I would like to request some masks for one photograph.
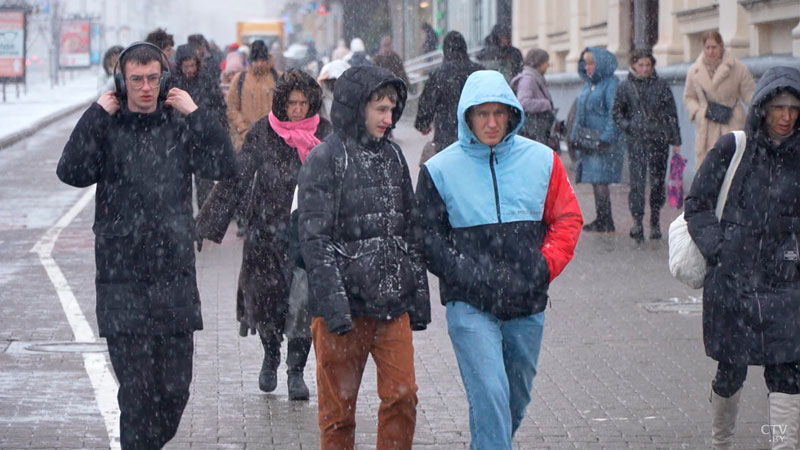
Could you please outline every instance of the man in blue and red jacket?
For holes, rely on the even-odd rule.
[[[560,161],[546,145],[515,135],[525,121],[521,106],[502,75],[495,71],[478,71],[470,75],[462,91],[458,107],[458,140],[427,162],[421,170],[417,187],[419,221],[425,232],[425,254],[429,270],[440,279],[440,298],[446,307],[448,328],[469,402],[472,449],[511,449],[511,439],[521,422],[528,404],[540,348],[549,284],[571,260],[583,221],[577,200]]]

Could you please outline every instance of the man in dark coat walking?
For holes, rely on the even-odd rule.
[[[665,175],[671,146],[674,153],[680,153],[681,139],[675,100],[666,80],[659,78],[655,70],[655,59],[649,50],[636,49],[632,53],[630,59],[630,71],[626,80],[620,83],[616,91],[612,109],[612,116],[615,124],[625,135],[628,149],[630,178],[629,207],[634,220],[634,224],[629,235],[638,242],[644,241],[643,219],[645,211],[645,190],[648,174],[650,182],[650,239],[660,239],[662,235],[660,229],[660,211],[666,200]]]
[[[467,51],[467,45],[463,36],[458,31],[451,31],[445,35],[443,42],[443,62],[441,67],[432,72],[422,92],[414,125],[417,130],[427,135],[430,131],[432,121],[435,128],[432,151],[424,152],[420,161],[420,165],[435,154],[454,142],[458,140],[458,123],[457,110],[460,93],[469,75],[478,70],[482,70],[483,66],[470,60]]]
[[[385,68],[402,80],[407,84],[409,80],[404,68],[404,63],[402,59],[392,48],[392,38],[386,34],[381,40],[381,46],[377,54],[373,57],[373,61],[376,66]]]
[[[406,85],[384,69],[372,66],[350,68],[336,81],[331,115],[334,131],[310,153],[299,174],[299,229],[301,252],[308,274],[312,335],[317,361],[317,377],[321,449],[354,449],[355,411],[358,390],[367,358],[371,354],[377,368],[381,404],[378,415],[377,449],[411,449],[416,421],[417,387],[415,383],[412,330],[424,330],[431,319],[426,273],[421,254],[421,238],[413,225],[414,195],[408,167],[401,149],[387,137],[401,116],[406,101]]]
[[[487,69],[498,71],[503,74],[508,83],[523,69],[523,56],[520,50],[512,45],[511,29],[506,25],[500,24],[496,24],[489,35],[484,39],[484,48],[477,54],[476,59],[486,66]]]
[[[199,107],[211,113],[220,123],[227,132],[228,124],[226,113],[226,104],[218,82],[202,75],[206,69],[204,61],[201,57],[197,46],[190,44],[185,44],[178,47],[175,53],[176,72],[176,87],[186,91]],[[214,187],[214,181],[195,176],[195,182],[198,212]]]
[[[235,157],[227,134],[209,112],[199,107],[185,91],[175,88],[165,92],[165,78],[169,75],[166,58],[158,48],[148,43],[136,43],[120,55],[120,77],[117,81],[118,93],[106,92],[83,115],[70,136],[58,165],[57,174],[62,181],[76,187],[97,186],[94,232],[95,236],[97,319],[100,336],[107,339],[111,363],[119,384],[121,449],[151,449],[163,447],[175,434],[188,399],[192,374],[193,332],[203,328],[195,271],[194,232],[191,204],[191,179],[193,172],[212,180],[235,176]]]

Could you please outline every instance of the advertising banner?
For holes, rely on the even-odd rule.
[[[0,9],[0,80],[7,81],[15,81],[20,82],[24,81],[25,71],[25,37],[26,19],[24,10],[4,9]]]
[[[62,68],[82,68],[91,66],[90,23],[88,20],[69,20],[62,23],[61,28],[59,50],[59,66]]]

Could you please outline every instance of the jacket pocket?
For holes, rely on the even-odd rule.
[[[772,257],[772,270],[770,271],[778,282],[793,282],[800,280],[800,270],[798,270],[798,264],[800,261],[800,250],[798,243],[797,235],[793,232],[784,237],[776,249]]]
[[[542,310],[546,302],[549,283],[549,268],[541,252],[533,252],[532,258],[519,260],[513,263],[507,262],[499,262],[493,272],[497,283],[494,290],[484,297],[492,302],[486,309],[499,318],[505,320],[513,318],[526,316]]]
[[[398,237],[387,237],[340,244],[335,247],[339,265],[348,297],[363,302],[367,309],[374,309],[383,310],[382,306],[393,300],[413,295],[416,285],[412,260],[404,241]]]
[[[112,282],[116,283],[135,280],[139,278],[137,259],[140,255],[138,254],[133,225],[127,221],[117,220],[119,221],[105,221],[95,222],[93,229],[95,236],[95,259],[98,282]]]
[[[367,241],[359,241],[357,242],[339,243],[334,247],[337,254],[337,261],[340,268],[345,290],[349,298],[363,301],[369,299],[376,299],[378,290],[380,263],[378,244]]]

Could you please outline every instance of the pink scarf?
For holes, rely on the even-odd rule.
[[[285,121],[281,121],[270,111],[268,118],[270,124],[272,128],[290,147],[295,148],[302,164],[313,147],[319,144],[320,140],[314,135],[316,131],[320,121],[319,115],[315,115],[297,122]]]

